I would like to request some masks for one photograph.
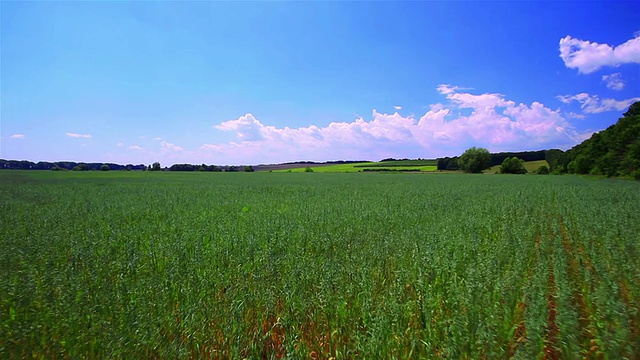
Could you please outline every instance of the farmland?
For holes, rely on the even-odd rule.
[[[424,172],[437,170],[437,161],[433,160],[398,160],[394,161],[368,162],[338,164],[330,165],[312,166],[303,166],[289,169],[277,170],[279,172],[305,172],[308,167],[314,172],[339,173],[350,172],[377,171],[419,171]]]
[[[545,176],[434,174],[427,176],[398,174],[252,173],[87,172],[1,171],[0,186],[0,358],[488,358],[638,358],[640,351],[640,182],[589,179],[575,176]]]

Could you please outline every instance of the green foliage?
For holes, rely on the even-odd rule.
[[[304,170],[304,172],[313,172],[314,170],[310,167],[306,167]]]
[[[470,173],[479,173],[483,170],[489,167],[490,161],[490,154],[487,149],[481,148],[472,147],[463,153],[458,160],[458,164],[460,168],[465,172]]]
[[[591,138],[573,148],[551,165],[554,172],[556,168],[571,173],[611,176],[632,176],[640,167],[640,102],[635,102],[618,122],[603,131],[593,134]]]
[[[541,175],[547,175],[550,173],[550,169],[546,166],[545,165],[541,165],[536,171],[535,169],[535,173]]]
[[[243,167],[244,171],[245,172],[254,172],[254,170],[252,166],[245,166]]]
[[[100,169],[102,170],[100,171],[107,171],[111,170],[109,166],[110,165],[104,164],[103,164]]]
[[[472,177],[454,174],[371,176],[356,174],[205,173],[195,172],[33,172],[0,171],[0,357],[9,359],[106,358],[136,359],[241,358],[484,359],[543,359],[547,345],[564,354],[619,359],[636,357],[640,268],[640,221],[640,182],[590,179],[581,177],[489,176]],[[548,336],[548,322],[554,312],[559,333],[554,342]]]
[[[526,174],[527,172],[524,166],[524,161],[516,157],[506,158],[503,162],[500,168],[500,173],[505,174]]]

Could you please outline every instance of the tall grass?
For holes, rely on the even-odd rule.
[[[595,181],[574,177],[537,177],[453,175],[179,173],[92,172],[88,173],[0,172],[0,357],[89,358],[331,358],[435,358],[535,358],[554,350],[565,355],[633,357],[638,348],[640,281],[639,235],[640,189],[638,183],[607,180]],[[549,329],[558,327],[557,336]]]

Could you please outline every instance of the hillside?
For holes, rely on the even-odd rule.
[[[618,122],[605,130],[593,134],[591,138],[572,148],[557,159],[554,163],[550,162],[551,166],[556,168],[556,172],[564,172],[582,174],[602,175],[610,177],[615,176],[630,176],[640,180],[640,102],[635,102]]]

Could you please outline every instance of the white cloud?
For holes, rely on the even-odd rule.
[[[10,136],[10,138],[15,139],[24,139],[27,137],[23,134],[14,134]]]
[[[440,93],[444,95],[456,105],[461,108],[492,107],[509,107],[515,104],[513,101],[508,101],[504,100],[504,95],[495,93],[493,94],[489,93],[485,94],[475,95],[468,93],[461,93],[457,90],[467,90],[459,87],[453,87],[449,85],[439,85],[437,88]]]
[[[161,144],[161,150],[164,152],[177,152],[185,150],[181,147],[174,144],[170,143],[166,141],[162,141]]]
[[[136,145],[131,145],[133,146],[129,146],[129,149],[140,150],[145,150],[141,147]]]
[[[625,83],[622,79],[621,73],[614,73],[610,75],[603,75],[602,77],[602,81],[607,83],[606,84],[607,88],[609,88],[613,90],[621,90],[625,87]]]
[[[568,118],[577,119],[585,119],[586,117],[586,116],[582,114],[578,114],[574,112],[568,112],[570,113],[566,113],[566,115]]]
[[[567,36],[561,39],[559,43],[560,56],[564,62],[565,66],[569,68],[577,68],[580,73],[588,74],[606,66],[615,67],[627,63],[640,63],[640,36],[636,36],[624,43],[614,47],[607,44],[601,44],[594,42],[586,41]]]
[[[123,147],[126,145],[124,143],[120,142],[115,145],[118,147]]]
[[[66,136],[74,138],[90,138],[93,136],[89,134],[84,134],[72,133],[68,132],[64,134],[66,135]]]
[[[402,106],[393,106],[395,110],[402,110]]]
[[[198,151],[212,159],[221,159],[229,163],[258,163],[302,160],[365,159],[373,160],[386,157],[432,157],[456,155],[471,146],[483,146],[492,151],[509,151],[555,147],[567,148],[576,144],[581,135],[561,114],[536,101],[529,105],[514,102],[497,93],[473,94],[460,87],[440,84],[437,89],[448,101],[444,104],[434,104],[419,120],[412,116],[404,117],[398,114],[385,114],[373,110],[370,121],[360,117],[351,122],[334,122],[324,127],[310,126],[295,128],[286,127],[280,128],[264,124],[253,115],[249,114],[213,126],[218,130],[236,132],[236,141],[224,144],[203,144]],[[460,109],[472,109],[468,116],[456,116]]]
[[[640,101],[640,97],[623,100],[618,100],[607,98],[601,100],[597,95],[590,95],[586,93],[579,93],[581,94],[558,96],[556,98],[563,103],[568,104],[575,101],[581,104],[580,106],[584,113],[591,114],[600,113],[608,111],[621,111],[626,110],[633,102]]]
[[[164,139],[162,137],[157,137],[153,139],[159,141],[162,140]]]

